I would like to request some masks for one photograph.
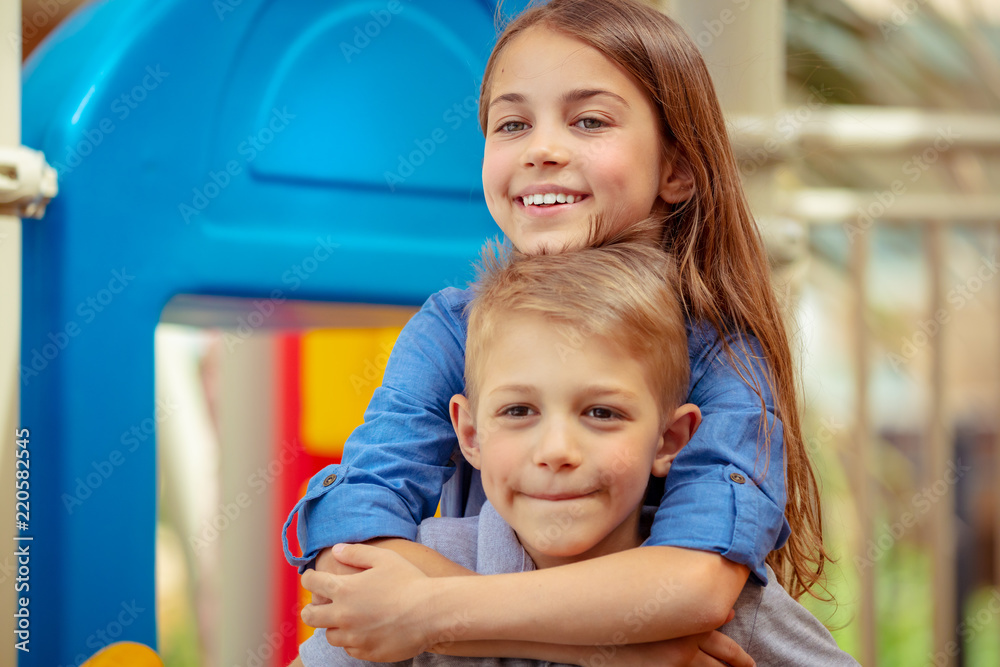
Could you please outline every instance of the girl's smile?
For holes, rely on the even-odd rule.
[[[592,218],[599,213],[620,216],[624,222],[633,222],[648,216],[660,198],[672,201],[668,186],[671,169],[663,169],[663,145],[655,108],[643,90],[615,64],[586,43],[551,29],[535,26],[513,40],[501,55],[490,95],[483,170],[484,190],[488,207],[500,227],[517,248],[528,253],[579,246],[586,238]]]

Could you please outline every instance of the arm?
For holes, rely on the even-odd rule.
[[[326,467],[311,479],[306,494],[292,510],[285,524],[285,532],[298,514],[298,538],[303,552],[300,557],[290,553],[284,533],[286,559],[302,571],[322,550],[339,542],[361,542],[380,537],[396,537],[413,540],[420,520],[433,514],[444,484],[456,470],[451,458],[458,445],[448,415],[449,398],[464,389],[465,322],[462,313],[470,295],[450,288],[433,295],[402,331],[387,362],[382,385],[376,390],[366,412],[364,424],[358,427],[346,442],[342,464]]]
[[[431,651],[454,656],[482,657],[501,656],[512,658],[540,659],[555,663],[589,666],[594,665],[632,667],[662,667],[670,665],[699,665],[707,667],[722,667],[723,663],[735,667],[753,667],[754,661],[735,641],[718,631],[689,637],[646,644],[588,646],[559,645],[522,642],[481,641],[459,642],[438,648],[433,646]]]
[[[445,631],[447,620],[461,613],[469,625],[467,639],[491,639],[565,643],[579,645],[644,643],[696,634],[723,626],[748,576],[746,568],[732,563],[718,555],[668,547],[649,547],[634,549],[557,568],[468,579],[450,578],[435,580],[427,593],[428,608],[435,611],[427,617],[430,637]]]
[[[495,640],[590,645],[626,645],[697,633],[723,625],[747,575],[747,570],[717,555],[667,547],[640,548],[560,567],[522,573],[466,577],[428,578],[410,563],[384,550],[358,545],[342,545],[337,557],[341,562],[365,571],[344,577],[309,571],[302,576],[303,586],[333,603],[306,605],[301,616],[309,626],[330,628],[326,636],[332,645],[347,647],[368,659],[395,660],[411,657],[431,647],[456,641]],[[618,575],[607,576],[608,567]],[[663,572],[684,573],[665,576]]]

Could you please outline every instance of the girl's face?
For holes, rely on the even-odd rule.
[[[521,251],[534,255],[546,247],[554,251],[580,246],[587,239],[591,219],[602,211],[627,224],[648,217],[658,199],[678,201],[669,165],[663,163],[662,140],[655,107],[638,85],[615,64],[586,43],[540,25],[525,31],[509,44],[497,62],[489,102],[483,172],[485,198],[491,214],[510,241]]]

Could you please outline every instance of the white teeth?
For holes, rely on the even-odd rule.
[[[521,198],[525,206],[534,205],[565,203],[571,204],[582,199],[582,196],[576,196],[563,193],[547,193],[543,194],[526,195]]]

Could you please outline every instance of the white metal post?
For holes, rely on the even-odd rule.
[[[13,552],[14,518],[14,432],[19,426],[19,375],[21,300],[21,222],[19,218],[0,215],[0,439],[0,544],[0,571],[9,572],[16,568]],[[21,102],[20,78],[21,64],[21,0],[6,0],[0,3],[0,148],[21,146],[20,108]],[[11,613],[1,613],[0,618],[0,664],[16,665],[13,617]],[[11,610],[15,608],[15,587],[12,575],[5,575],[0,590],[0,609]]]

